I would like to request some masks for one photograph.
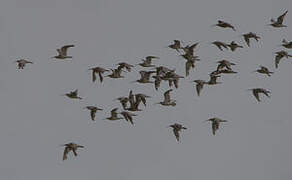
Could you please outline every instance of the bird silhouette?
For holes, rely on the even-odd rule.
[[[61,146],[65,146],[64,152],[63,155],[63,161],[67,159],[67,156],[70,151],[72,151],[75,157],[76,155],[77,157],[77,149],[80,148],[84,148],[84,146],[76,144],[71,142],[72,143],[65,144]]]
[[[180,134],[179,134],[182,129],[186,130],[187,128],[180,124],[176,123],[173,124],[168,127],[171,127],[173,130],[173,132],[175,136],[177,141],[179,142],[180,140]]]
[[[245,41],[248,46],[249,48],[250,46],[250,39],[256,39],[254,40],[259,41],[260,37],[255,34],[256,33],[251,32],[241,35],[243,36]]]
[[[14,62],[18,63],[18,69],[24,69],[25,65],[28,64],[33,64],[33,62],[23,59],[20,59]]]
[[[265,89],[261,88],[252,88],[254,89],[249,89],[247,90],[251,90],[254,96],[259,103],[261,101],[259,97],[260,92],[261,93],[270,98],[270,94],[271,92]]]
[[[220,123],[225,122],[229,122],[227,120],[223,120],[219,118],[216,117],[212,118],[211,118],[205,121],[209,121],[212,122],[212,134],[215,135],[217,130],[219,129],[219,127]]]
[[[93,121],[95,121],[96,112],[99,110],[101,111],[104,109],[101,109],[95,106],[86,106],[85,108],[89,110],[90,110],[90,114],[92,122]]]
[[[53,58],[60,59],[65,59],[72,58],[72,56],[68,56],[67,53],[68,49],[72,47],[74,47],[74,45],[66,45],[64,46],[59,49],[57,49],[58,55],[53,57]]]
[[[270,21],[271,21],[271,25],[270,23],[269,25],[276,28],[287,27],[287,26],[283,24],[284,19],[288,12],[289,11],[285,11],[283,14],[278,17],[276,21],[272,18]]]

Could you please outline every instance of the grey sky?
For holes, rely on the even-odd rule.
[[[289,28],[276,29],[266,26],[271,18],[276,17],[292,6],[292,0],[213,0],[82,0],[1,0],[0,5],[0,112],[1,116],[0,129],[1,152],[0,157],[0,179],[12,180],[95,179],[109,180],[190,179],[211,180],[255,179],[260,180],[288,179],[292,177],[291,113],[292,99],[291,70],[292,64],[291,60],[285,60],[280,63],[279,70],[274,68],[274,52],[283,49],[278,46],[284,38],[291,41],[292,11],[288,13],[285,23]],[[157,93],[151,85],[128,84],[139,77],[136,72],[126,74],[124,80],[105,79],[104,84],[92,83],[90,73],[85,70],[93,66],[112,67],[118,60],[136,64],[146,55],[156,55],[162,59],[153,62],[158,65],[163,64],[177,69],[178,74],[184,75],[184,61],[180,59],[175,51],[165,48],[174,39],[179,39],[187,43],[201,41],[197,52],[201,60],[187,78],[180,82],[181,87],[172,92],[173,98],[177,100],[177,106],[167,108],[152,104],[160,101],[163,97],[163,92],[169,88],[165,82]],[[112,100],[117,97],[127,95],[130,89],[153,96],[149,101],[149,106],[135,118],[135,127],[123,121],[111,122],[102,120],[113,107],[122,107]],[[208,74],[217,67],[215,62],[224,58],[229,59],[238,64],[234,69],[240,73],[236,75],[226,75],[220,79],[224,84],[204,88],[200,98],[196,96],[195,88],[189,81],[196,79],[208,79]],[[72,141],[84,145],[85,149],[79,151],[79,156],[75,158],[70,155],[67,161],[62,162],[63,148],[58,145]],[[49,59],[57,53],[55,49],[66,44],[76,44],[69,52],[74,58],[69,62],[60,62]],[[234,40],[246,48],[234,52],[226,51],[222,52],[209,43],[216,40],[230,42]],[[245,89],[261,86],[272,91],[272,99],[264,98],[260,104]],[[211,124],[201,122],[214,116],[221,117],[230,121],[221,127],[216,136],[211,134]],[[165,127],[174,122],[182,123],[189,129],[181,133],[181,142],[177,144],[171,130]],[[259,43],[251,41],[251,47],[247,48],[239,34],[250,32],[256,32],[262,38]],[[104,112],[98,112],[96,122],[91,121],[87,110],[82,110],[84,106],[95,104],[103,108]],[[252,72],[259,65],[266,66],[276,73],[269,78]],[[219,19],[232,23],[238,31],[210,27]],[[70,100],[60,95],[77,88],[84,99],[80,101]],[[36,63],[21,70],[12,62],[19,58],[28,58]],[[143,68],[135,67],[137,71]]]

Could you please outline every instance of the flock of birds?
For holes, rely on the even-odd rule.
[[[152,69],[139,71],[141,77],[135,81],[135,83],[154,84],[155,90],[158,90],[162,81],[168,82],[170,89],[164,92],[164,99],[160,102],[155,103],[164,106],[176,106],[176,100],[171,99],[170,93],[173,91],[172,86],[178,88],[180,79],[185,78],[183,76],[176,74],[175,69],[170,69],[164,66],[156,66],[152,64],[152,61],[160,58],[156,56],[147,56],[136,66],[140,66],[144,68],[150,68]],[[124,111],[118,112],[118,108],[112,109],[109,117],[105,118],[107,120],[114,121],[124,119],[133,125],[133,117],[138,115],[132,112],[142,111],[141,104],[143,104],[146,108],[147,99],[152,97],[142,93],[134,94],[131,89],[128,96],[119,97],[114,100],[119,101]],[[195,68],[196,62],[200,60],[195,51],[199,43],[183,46],[181,41],[176,40],[167,47],[174,50],[185,60],[185,76],[189,76],[191,68]],[[218,64],[216,69],[209,74],[210,78],[208,81],[204,80],[194,80],[197,94],[199,96],[205,85],[211,85],[221,84],[217,80],[223,74],[234,74],[238,72],[232,70],[232,66],[237,64],[224,59],[217,62]],[[125,62],[120,62],[115,69],[109,69],[101,67],[94,67],[89,69],[92,73],[92,82],[97,81],[97,73],[101,84],[103,82],[105,73],[109,73],[105,77],[117,79],[124,78],[123,73],[130,73],[132,69],[136,65],[132,65]],[[237,48],[243,48],[243,46],[238,44],[233,40],[230,44],[219,41],[215,41],[211,43],[222,51],[230,49],[232,51],[236,51]],[[66,160],[69,152],[72,151],[75,156],[77,156],[77,149],[85,147],[72,142],[61,146],[65,146],[63,156],[63,160]],[[68,56],[68,49],[74,47],[74,45],[66,45],[57,50],[58,55],[54,56],[55,59],[63,60],[72,58],[72,56]],[[212,125],[212,134],[215,135],[221,123],[227,122],[228,121],[217,117],[213,117],[205,121],[210,121]],[[272,19],[269,25],[275,28],[282,28],[287,26],[283,24],[284,19],[288,12],[287,10],[280,16],[276,20]],[[270,97],[270,91],[262,88],[247,89],[250,90],[258,102],[260,102],[260,94]],[[275,52],[275,68],[278,68],[281,59],[292,57],[286,50]],[[188,129],[181,124],[175,123],[168,126],[172,129],[176,139],[178,142],[180,139],[180,131]],[[248,47],[250,47],[251,40],[259,41],[261,38],[253,32],[250,32],[242,35]],[[103,109],[95,106],[86,106],[84,109],[90,110],[90,116],[92,121],[95,121],[97,111],[103,111]],[[218,20],[217,24],[213,25],[219,27],[236,31],[235,27],[229,23],[221,20]],[[255,72],[270,76],[274,73],[264,66],[260,66]],[[19,69],[23,69],[28,64],[33,64],[33,62],[24,59],[16,60]],[[67,97],[73,99],[83,99],[78,94],[78,89],[64,94]],[[284,39],[282,41],[282,46],[287,49],[292,49],[292,40],[290,43]]]

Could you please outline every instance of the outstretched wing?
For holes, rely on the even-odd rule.
[[[69,153],[70,149],[69,147],[65,147],[63,155],[63,161],[67,159],[67,154]]]
[[[259,94],[257,90],[253,90],[253,94],[255,98],[256,98],[258,102],[260,102],[259,95]]]
[[[68,48],[73,47],[75,46],[73,45],[67,45],[63,46],[60,50],[60,51],[63,56],[67,56],[67,52]],[[59,52],[59,51],[58,50],[58,52]]]
[[[280,16],[277,18],[277,22],[281,24],[282,24],[285,17],[288,12],[287,10],[286,12],[285,12]]]
[[[92,121],[94,121],[95,120],[96,110],[91,110],[90,113]]]
[[[92,71],[92,81],[95,82],[96,80],[96,76],[95,71]]]
[[[245,42],[247,43],[248,47],[250,47],[250,41],[247,35],[243,35],[244,37]]]
[[[179,136],[179,131],[178,130],[174,128],[173,131],[173,132],[175,136],[177,141],[179,141],[180,135]]]

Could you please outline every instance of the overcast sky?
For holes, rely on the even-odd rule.
[[[292,59],[280,61],[279,70],[274,68],[274,52],[281,50],[280,44],[283,38],[292,41],[292,9],[284,21],[288,28],[277,29],[267,26],[271,18],[276,18],[292,6],[291,0],[164,0],[1,0],[0,5],[0,138],[1,147],[0,160],[0,179],[11,180],[76,180],[80,179],[89,180],[156,180],[160,179],[175,180],[179,179],[218,180],[289,180],[292,176],[291,112],[292,100],[291,91]],[[201,42],[196,52],[201,60],[187,78],[181,80],[179,89],[175,89],[171,94],[177,101],[177,107],[164,107],[152,104],[163,100],[163,92],[169,89],[167,83],[163,83],[157,92],[152,85],[128,83],[139,78],[137,71],[144,69],[136,66],[134,72],[125,74],[125,78],[121,80],[114,80],[106,78],[102,84],[91,82],[91,74],[86,70],[94,65],[112,69],[116,63],[122,60],[136,65],[144,56],[153,55],[161,57],[154,64],[175,68],[180,76],[185,74],[184,60],[173,50],[166,48],[176,38],[186,43]],[[128,95],[130,88],[136,93],[143,93],[152,96],[146,108],[135,117],[133,126],[125,121],[110,122],[102,119],[108,116],[111,109],[117,107],[121,110],[120,104],[112,99]],[[208,80],[208,74],[216,68],[216,60],[227,59],[238,64],[233,68],[240,73],[233,75],[224,75],[218,80],[224,83],[210,87],[206,86],[198,98],[191,80],[199,79]],[[63,148],[58,145],[73,141],[87,148],[78,150],[78,156],[74,158],[71,153],[66,161],[62,161]],[[235,52],[221,51],[209,43],[216,40],[229,43],[233,40],[245,47]],[[49,58],[56,55],[56,49],[66,44],[76,45],[68,51],[74,58],[70,61],[56,61]],[[272,92],[270,99],[261,96],[262,102],[258,103],[247,89],[256,87],[266,88]],[[180,123],[189,128],[181,133],[181,142],[177,143],[170,128],[165,127],[175,122]],[[218,117],[230,121],[222,125],[214,137],[211,132],[211,124],[203,121],[213,117]],[[262,37],[259,42],[251,41],[251,47],[247,48],[240,35],[252,31]],[[105,110],[97,113],[96,123],[91,121],[87,110],[81,109],[88,105],[97,105]],[[220,18],[234,25],[237,31],[212,27]],[[270,77],[250,72],[257,69],[261,64],[276,72]],[[78,88],[82,101],[72,100],[60,95]],[[21,58],[26,58],[34,62],[21,71],[13,61]]]

